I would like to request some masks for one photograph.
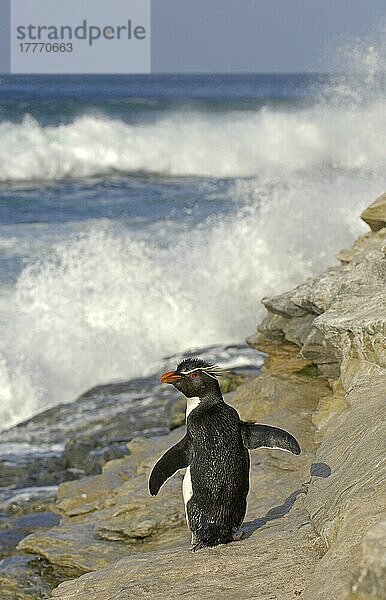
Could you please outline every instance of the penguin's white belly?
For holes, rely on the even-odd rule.
[[[182,487],[185,509],[186,521],[189,528],[189,522],[187,510],[187,503],[191,498],[193,494],[191,478],[190,467],[189,465],[186,469]],[[187,398],[186,417],[187,421],[188,416],[200,403],[200,399],[197,397]]]
[[[191,481],[190,466],[188,466],[183,480],[183,497],[185,508],[186,520],[189,527],[188,513],[187,515],[187,504],[188,502],[191,498],[193,494],[192,485]]]

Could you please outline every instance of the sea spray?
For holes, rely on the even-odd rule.
[[[98,384],[156,372],[163,357],[192,347],[239,341],[252,332],[263,313],[260,298],[288,289],[332,263],[334,252],[350,244],[356,235],[367,230],[357,222],[357,216],[370,201],[384,191],[384,141],[386,132],[385,101],[374,89],[378,83],[372,64],[372,88],[350,96],[351,80],[342,77],[326,98],[311,105],[214,112],[181,110],[165,115],[158,114],[150,122],[130,123],[104,116],[80,116],[65,125],[42,125],[27,115],[21,123],[0,122],[0,180],[13,183],[129,174],[135,182],[135,172],[146,173],[150,187],[157,173],[158,186],[166,185],[170,174],[181,190],[179,198],[171,207],[165,193],[151,202],[166,202],[167,217],[139,227],[128,221],[105,217],[101,224],[77,222],[58,242],[49,242],[28,259],[14,287],[2,292],[0,354],[0,421],[3,428],[59,402],[69,402],[85,389]],[[223,199],[230,210],[200,218],[182,220],[188,192],[185,175],[212,177],[210,188],[221,178],[232,178]],[[146,186],[141,183],[144,203],[150,201]],[[211,192],[202,189],[204,201],[211,202]],[[193,203],[191,211],[200,213]]]
[[[2,422],[11,423],[49,405],[73,399],[76,395],[95,384],[149,374],[156,369],[162,357],[193,347],[241,340],[251,333],[263,313],[259,298],[290,288],[330,263],[333,252],[348,244],[361,227],[351,225],[351,215],[361,212],[369,181],[357,181],[350,187],[348,178],[341,176],[333,182],[310,180],[276,188],[251,181],[234,183],[233,194],[253,198],[249,204],[230,216],[212,217],[192,231],[184,227],[168,242],[161,233],[157,236],[153,230],[142,237],[113,224],[97,226],[55,245],[24,269],[17,282],[2,337],[3,359],[0,368],[2,383],[0,387]]]
[[[280,110],[264,107],[257,110],[209,115],[196,112],[181,112],[157,119],[154,123],[132,124],[102,116],[81,116],[69,124],[54,126],[42,126],[28,114],[21,123],[0,122],[0,181],[9,182],[54,180],[141,172],[177,176],[237,177],[262,175],[277,176],[284,170],[288,173],[302,173],[322,167],[355,171],[359,169],[371,172],[382,168],[384,164],[383,141],[386,137],[386,100],[375,99],[364,106],[318,105],[296,111]]]

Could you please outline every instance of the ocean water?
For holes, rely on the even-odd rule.
[[[334,263],[334,254],[366,229],[357,216],[385,187],[386,106],[383,82],[372,65],[354,76],[290,75],[120,76],[61,77],[25,76],[2,77],[0,86],[0,428],[6,428],[49,406],[72,400],[93,385],[148,375],[160,368],[164,357],[198,347],[239,343],[253,331],[264,313],[260,297],[282,292]]]

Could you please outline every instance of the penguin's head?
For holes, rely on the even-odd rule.
[[[197,358],[189,358],[182,361],[177,367],[175,371],[168,372],[161,376],[160,381],[163,383],[169,383],[173,385],[188,398],[195,397],[203,397],[212,393],[221,394],[217,377],[221,374],[222,370],[214,365]]]

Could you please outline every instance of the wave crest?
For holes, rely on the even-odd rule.
[[[374,100],[371,104],[363,106],[348,105],[316,107],[294,111],[275,110],[264,108],[256,111],[227,113],[215,116],[196,112],[171,115],[146,124],[129,124],[119,120],[93,116],[83,116],[66,125],[43,127],[29,115],[19,124],[4,122],[0,124],[0,180],[13,182],[101,176],[116,173],[127,174],[135,172],[157,173],[164,175],[191,175],[215,177],[274,175],[284,171],[288,173],[305,171],[323,166],[346,170],[376,170],[384,166],[384,154],[382,141],[386,136],[386,108],[384,100]]]

